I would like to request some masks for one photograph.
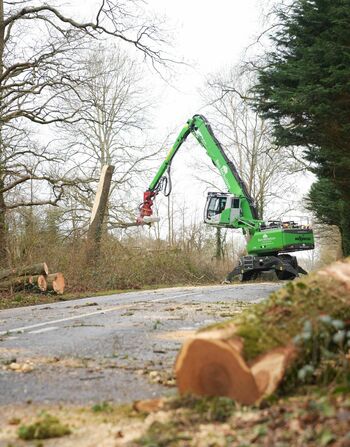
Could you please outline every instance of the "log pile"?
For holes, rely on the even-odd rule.
[[[64,277],[62,273],[56,273],[50,274],[46,263],[39,263],[24,267],[12,269],[0,270],[0,291],[11,291],[9,292],[24,290],[29,290],[33,292],[50,292],[58,294],[64,294],[65,282]]]
[[[336,322],[345,323],[340,335],[350,329],[350,259],[334,264],[305,278],[293,281],[270,296],[267,301],[254,305],[233,319],[198,331],[193,338],[186,341],[182,347],[175,363],[175,370],[179,392],[183,394],[189,393],[201,396],[227,396],[243,404],[253,404],[274,393],[283,380],[290,381],[292,372],[310,360],[303,356],[307,353],[296,341],[304,329],[305,325],[317,333],[328,318]],[[347,356],[344,350],[344,345],[340,345],[339,351],[350,364],[350,348]],[[334,333],[338,329],[330,328]],[[335,343],[333,348],[338,349]]]

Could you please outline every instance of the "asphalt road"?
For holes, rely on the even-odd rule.
[[[126,402],[172,392],[174,385],[172,370],[174,360],[183,340],[199,327],[223,320],[240,311],[249,304],[263,299],[281,285],[272,283],[254,283],[254,284],[175,288],[126,293],[0,311],[0,405],[28,403],[93,403],[105,401]],[[22,372],[26,367],[29,372]]]

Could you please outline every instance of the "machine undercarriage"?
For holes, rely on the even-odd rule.
[[[278,279],[283,280],[292,280],[300,274],[307,274],[307,272],[299,265],[296,257],[288,254],[278,254],[274,255],[269,255],[265,256],[251,255],[244,256],[240,259],[237,267],[227,275],[225,282],[231,282],[236,278],[243,282],[253,280],[259,278],[263,272],[267,272],[274,271]]]

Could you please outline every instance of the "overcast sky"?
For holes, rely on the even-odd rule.
[[[163,0],[148,0],[148,6],[158,14],[166,16],[173,36],[173,46],[171,50],[175,56],[186,61],[191,67],[176,66],[177,75],[171,80],[171,86],[163,86],[162,97],[162,102],[158,110],[159,118],[169,126],[180,125],[193,115],[199,112],[203,102],[200,96],[200,91],[204,86],[206,78],[211,74],[225,69],[238,62],[247,46],[252,42],[253,36],[258,33],[260,12],[256,0],[220,0],[213,2],[179,0],[175,1]]]

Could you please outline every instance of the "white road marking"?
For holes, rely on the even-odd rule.
[[[24,326],[0,332],[0,336],[12,333],[22,333],[25,331],[32,329],[41,328],[41,327],[74,320],[107,313],[123,309],[127,309],[131,306],[134,306],[138,304],[133,302],[123,305],[116,306],[102,310],[97,311],[84,314],[81,314],[69,317],[58,319],[26,326]],[[175,298],[184,297],[191,295],[197,295],[192,292],[185,294],[181,294],[164,298],[159,298],[148,301],[151,302],[157,302],[169,300],[170,301]]]
[[[58,329],[60,328],[57,326],[52,326],[54,327],[50,327],[41,329],[28,332],[30,334],[37,334],[47,332]]]
[[[155,299],[149,301],[152,302],[154,303],[169,300],[169,301],[176,298],[180,298],[192,295],[196,295],[196,294],[192,292],[193,293],[188,293],[184,294],[176,295],[163,298]]]

